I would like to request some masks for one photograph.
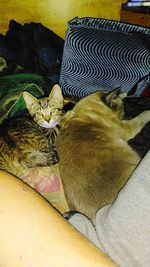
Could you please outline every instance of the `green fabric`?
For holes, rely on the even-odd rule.
[[[24,112],[26,109],[26,107],[22,94],[23,91],[27,91],[34,95],[34,96],[39,97],[46,95],[50,92],[52,87],[52,83],[50,81],[43,77],[39,75],[31,74],[15,74],[13,75],[0,77],[0,124],[6,119],[11,117],[15,115],[16,114]]]

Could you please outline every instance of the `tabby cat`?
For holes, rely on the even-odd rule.
[[[139,158],[137,154],[128,144],[128,140],[134,138],[139,133],[142,128],[150,119],[150,110],[145,111],[133,119],[127,120],[123,120],[124,114],[123,98],[126,96],[117,89],[108,93],[100,91],[92,94],[80,100],[73,109],[76,116],[73,118],[67,121],[65,126],[61,128],[57,141],[57,150],[59,157],[59,169],[65,193],[70,209],[78,211],[85,214],[92,219],[93,219],[97,209],[113,201],[116,197],[119,191],[127,181],[139,161]]]
[[[55,85],[52,89],[49,96],[44,98],[38,99],[27,92],[23,92],[23,96],[28,110],[30,115],[23,114],[23,115],[14,117],[5,121],[0,127],[0,169],[6,170],[15,175],[19,177],[22,172],[25,168],[29,168],[39,166],[45,166],[57,163],[58,162],[58,158],[55,145],[55,140],[60,126],[56,126],[61,124],[61,120],[65,114],[63,110],[64,102],[61,90],[59,85]]]

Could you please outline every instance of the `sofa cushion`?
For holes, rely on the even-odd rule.
[[[120,86],[124,91],[129,92],[133,88],[135,89],[133,95],[138,96],[145,90],[150,80],[150,29],[143,27],[105,19],[97,18],[75,18],[69,22],[68,30],[66,35],[60,78],[60,84],[65,95],[73,95],[81,98],[82,97],[95,91],[104,89],[108,91]]]

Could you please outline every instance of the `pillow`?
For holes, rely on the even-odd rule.
[[[60,82],[64,95],[76,96],[80,98],[89,94],[95,91],[103,89],[108,91],[121,86],[122,90],[129,92],[136,84],[137,90],[134,90],[134,95],[136,96],[141,94],[147,86],[150,79],[150,29],[148,28],[138,26],[115,21],[98,18],[74,18],[71,22],[70,20],[65,42],[60,77]]]

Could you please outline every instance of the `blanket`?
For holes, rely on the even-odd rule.
[[[17,74],[5,76],[0,77],[0,124],[6,119],[23,112],[26,110],[26,106],[22,96],[22,91],[27,91],[33,94],[34,96],[39,97],[43,96],[49,93],[52,87],[52,83],[47,79],[39,75],[34,74],[30,74],[20,73],[22,74]]]

